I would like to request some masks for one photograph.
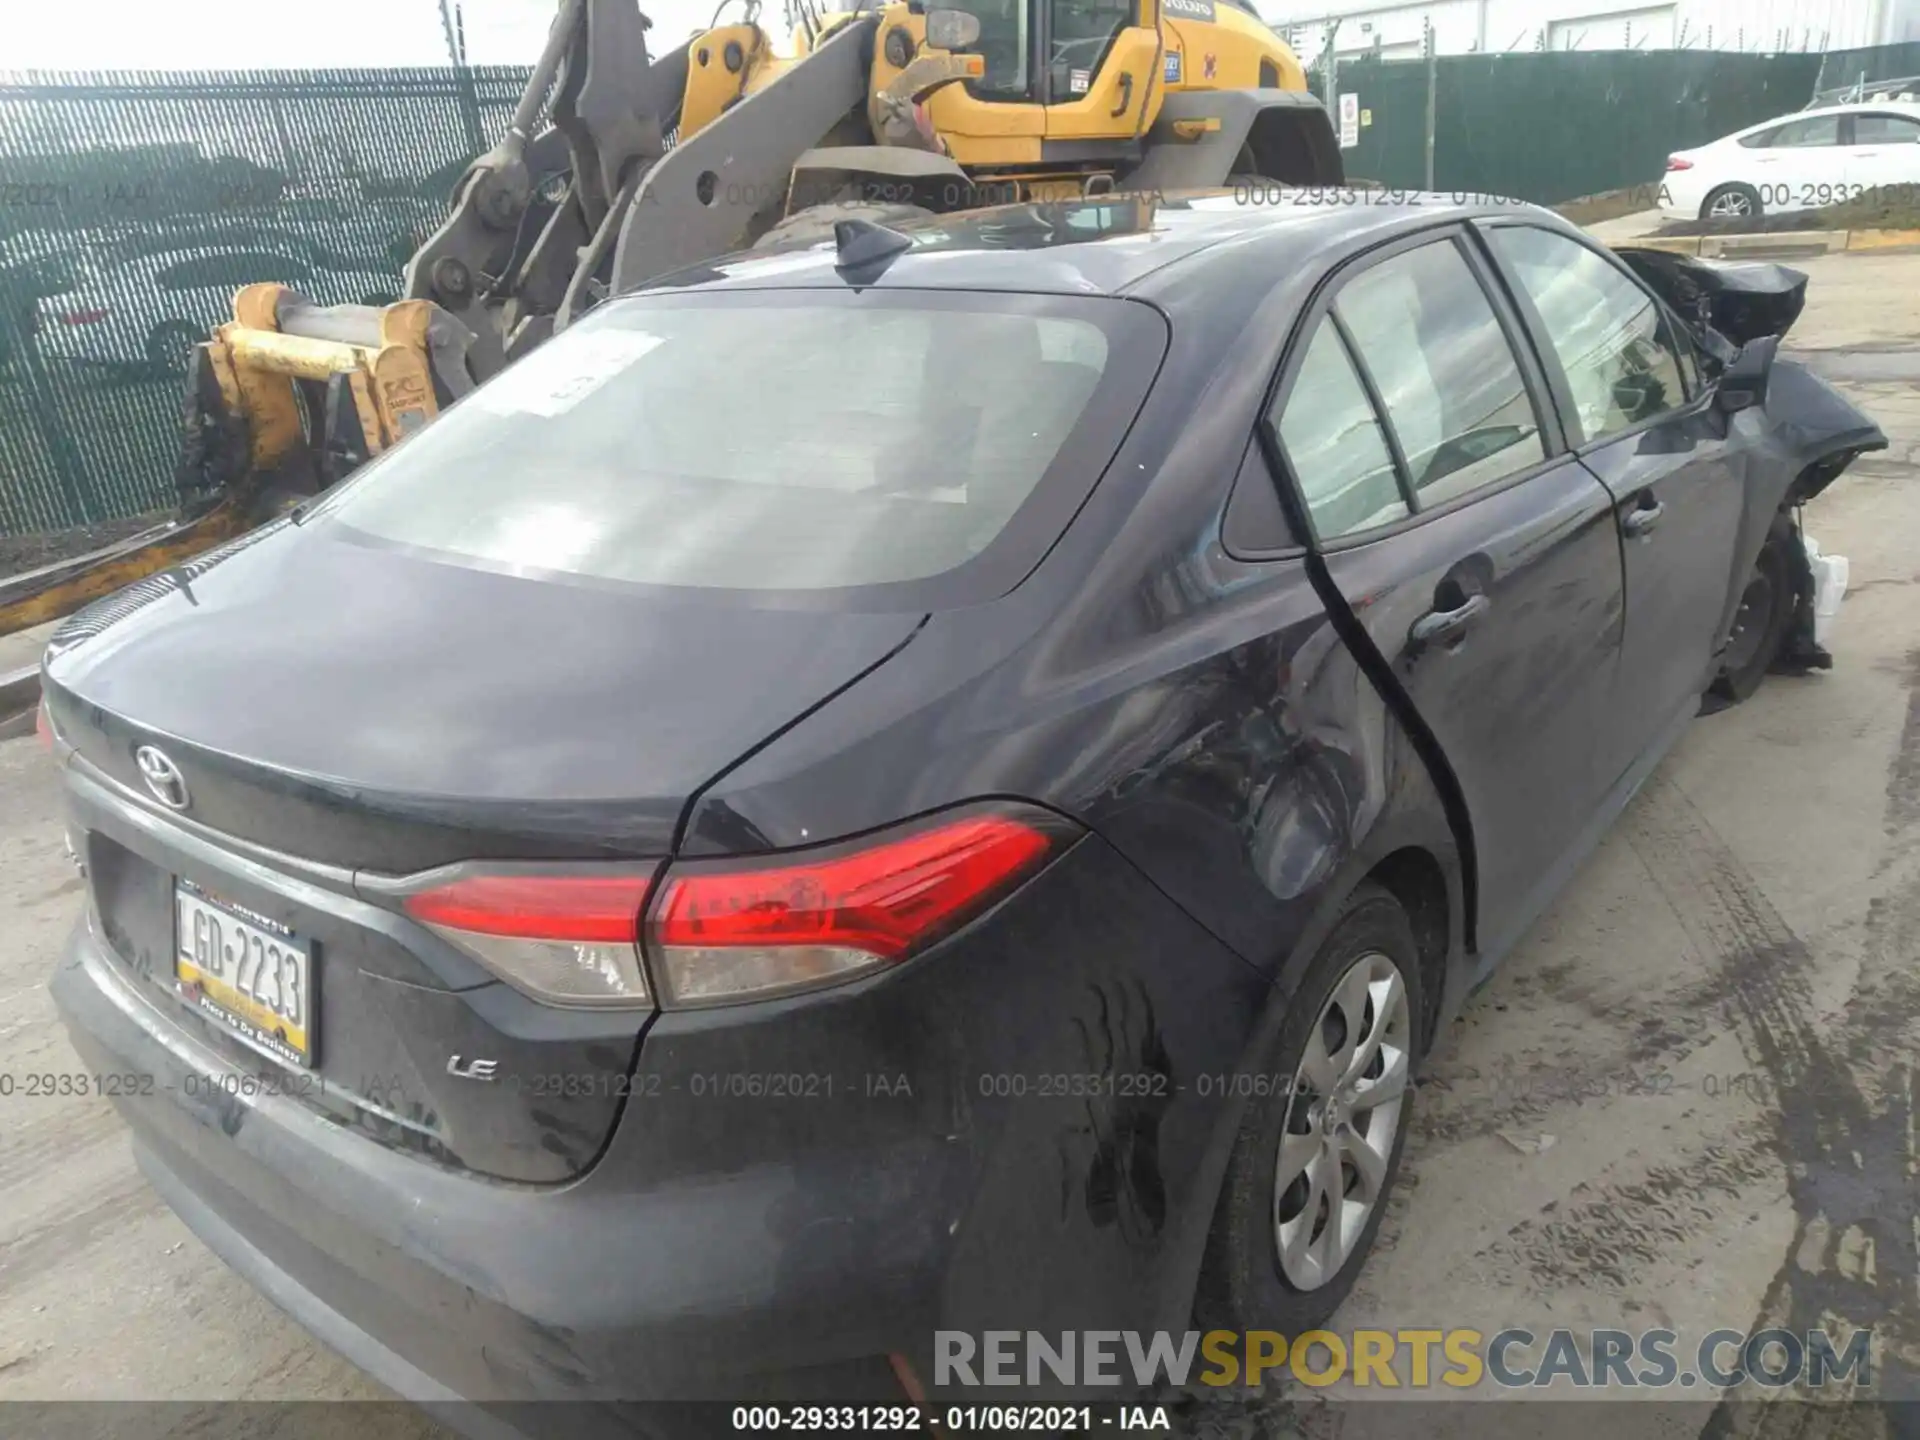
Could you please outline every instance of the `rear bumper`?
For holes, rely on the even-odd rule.
[[[768,1218],[791,1183],[772,1176],[717,1183],[705,1194],[618,1194],[588,1181],[555,1190],[479,1181],[370,1144],[282,1096],[233,1097],[206,1082],[231,1073],[220,1058],[177,1033],[120,974],[84,923],[77,931],[50,989],[82,1060],[93,1073],[139,1077],[115,1102],[132,1130],[136,1160],[156,1190],[209,1248],[318,1338],[408,1400],[465,1410],[459,1429],[500,1434],[459,1402],[738,1398],[901,1398],[881,1347],[861,1356],[861,1336],[793,1325],[792,1364],[782,1374],[780,1349],[754,1334],[779,1322],[771,1305],[749,1305],[770,1292],[768,1269],[743,1281],[769,1254]]]
[[[578,1181],[547,1187],[491,1181],[372,1143],[288,1094],[235,1095],[208,1081],[235,1073],[124,972],[83,922],[50,988],[89,1070],[141,1079],[116,1097],[150,1181],[205,1243],[313,1333],[396,1391],[419,1402],[901,1400],[891,1354],[930,1377],[935,1330],[1181,1329],[1237,1111],[1192,1078],[1233,1069],[1266,996],[1266,981],[1138,877],[1116,851],[1090,836],[996,912],[893,974],[799,1000],[663,1017],[643,1046],[632,1093],[604,1156]],[[832,1096],[693,1100],[691,1078],[832,1075]]]
[[[1697,219],[1707,188],[1704,183],[1689,176],[1684,172],[1668,172],[1663,176],[1658,188],[1659,202],[1657,207],[1662,215],[1670,219]]]

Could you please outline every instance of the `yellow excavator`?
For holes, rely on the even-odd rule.
[[[1336,133],[1289,46],[1242,0],[968,0],[969,10],[908,0],[831,13],[791,0],[792,54],[777,53],[750,0],[737,24],[720,22],[656,57],[637,0],[561,0],[549,37],[504,136],[463,175],[448,216],[407,265],[404,300],[388,307],[316,306],[277,284],[249,285],[236,296],[233,318],[195,351],[189,370],[179,468],[180,518],[117,549],[0,583],[0,636],[60,616],[129,582],[182,563],[334,483],[603,300],[730,251],[827,238],[835,221],[857,215],[882,223],[988,205],[1118,193],[1154,195],[1250,182],[1329,187],[1344,179]]]

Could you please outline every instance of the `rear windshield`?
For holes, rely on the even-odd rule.
[[[328,514],[367,536],[496,568],[678,587],[804,591],[901,584],[960,570],[997,548],[1043,554],[1111,457],[1164,347],[1164,324],[1142,305],[1104,298],[794,290],[648,296],[607,308],[523,358],[336,495]],[[1023,544],[1000,545],[1022,526],[1045,532]]]

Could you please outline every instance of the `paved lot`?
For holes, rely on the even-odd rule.
[[[1803,681],[1772,679],[1749,705],[1698,722],[1581,874],[1451,1034],[1420,1101],[1400,1197],[1342,1326],[1665,1326],[1697,1335],[1718,1327],[1874,1325],[1884,1338],[1881,1377],[1920,1395],[1914,1058],[1920,1046],[1920,438],[1920,257],[1868,256],[1811,261],[1813,305],[1794,339],[1856,392],[1895,438],[1893,455],[1862,464],[1808,512],[1822,547],[1851,557],[1853,583],[1836,641],[1838,669]],[[79,884],[60,852],[54,775],[31,740],[0,743],[0,1074],[16,1077],[16,1095],[0,1101],[0,1399],[99,1396],[185,1400],[378,1397],[378,1388],[312,1342],[209,1256],[141,1185],[116,1119],[99,1099],[23,1097],[23,1076],[76,1068],[42,983],[78,904]],[[1773,1433],[1778,1422],[1752,1410],[1710,1421],[1707,1406],[1609,1421],[1622,1434]],[[181,1412],[181,1434],[262,1433],[280,1423],[256,1410]],[[357,1411],[352,1433],[372,1439],[433,1432],[411,1411]],[[1472,1405],[1450,1420],[1422,1406],[1415,1433],[1481,1434],[1488,1411]],[[1889,1433],[1878,1415],[1860,1418],[1860,1435]]]

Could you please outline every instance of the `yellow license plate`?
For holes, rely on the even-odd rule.
[[[176,932],[175,981],[183,999],[257,1049],[281,1061],[304,1068],[312,1066],[316,1033],[311,945],[268,918],[215,898],[183,879],[175,887]]]

